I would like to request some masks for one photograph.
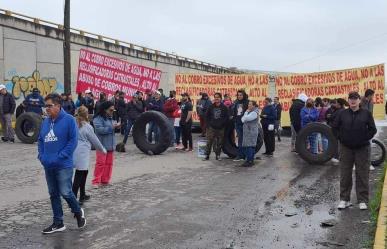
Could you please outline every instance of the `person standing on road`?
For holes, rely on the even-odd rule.
[[[76,115],[76,119],[78,127],[78,143],[73,155],[74,166],[76,169],[73,183],[72,190],[77,199],[78,191],[80,191],[79,203],[81,205],[86,201],[90,199],[90,195],[86,195],[85,188],[88,172],[90,162],[90,158],[91,144],[99,151],[105,154],[107,153],[106,149],[103,146],[96,135],[95,135],[93,127],[89,124],[88,113],[88,109],[82,105],[78,110]]]
[[[94,113],[96,114],[100,112],[100,107],[103,102],[107,101],[106,94],[102,92],[99,95],[99,100],[96,101],[95,106]]]
[[[248,107],[249,99],[248,101],[248,96],[244,90],[238,90],[237,94],[237,98],[233,106],[233,115],[235,127],[235,129],[238,139],[237,143],[238,147],[238,154],[234,161],[243,161],[244,159],[244,152],[242,147],[243,137],[243,124],[241,120],[244,114]]]
[[[16,103],[13,95],[7,92],[6,86],[1,84],[0,87],[0,122],[2,129],[3,133],[3,137],[1,137],[2,142],[7,142],[9,141],[13,143],[15,142],[14,135],[15,137],[15,133],[12,127],[12,115],[14,114],[16,107]]]
[[[41,231],[45,234],[49,234],[65,230],[66,228],[63,222],[63,213],[61,201],[61,196],[65,199],[69,206],[77,221],[79,228],[83,228],[86,224],[85,214],[83,208],[82,210],[72,190],[73,164],[73,155],[74,151],[77,146],[78,134],[75,119],[61,108],[61,98],[59,94],[54,93],[46,96],[45,101],[45,106],[48,117],[42,123],[38,139],[38,158],[44,167],[47,184],[50,197],[53,214],[53,224]]]
[[[339,115],[342,110],[344,110],[346,105],[347,105],[347,101],[344,100],[346,99],[339,98],[337,99],[331,100],[331,105],[329,109],[328,109],[326,113],[326,117],[327,125],[331,126],[332,128],[332,125],[337,116]],[[339,163],[339,148],[337,148],[337,150],[334,155],[331,161],[335,164]]]
[[[264,102],[264,107],[260,116],[261,118],[261,123],[264,134],[265,153],[262,153],[267,156],[272,157],[275,150],[275,135],[274,131],[275,121],[277,117],[277,113],[272,104],[272,99],[267,97]]]
[[[182,135],[182,142],[183,146],[182,150],[185,151],[189,152],[193,151],[192,129],[192,119],[193,107],[189,97],[189,93],[184,93],[180,96],[182,97],[181,109],[181,113],[180,124]]]
[[[152,99],[147,106],[147,110],[149,111],[153,111],[162,112],[163,110],[163,103],[161,99],[161,93],[158,91],[156,91],[153,98]],[[149,124],[148,131],[148,142],[151,143],[152,143],[154,137],[155,142],[158,142],[159,140],[160,128],[154,122],[150,122]]]
[[[317,122],[319,115],[319,113],[317,109],[314,104],[314,100],[312,98],[308,98],[304,108],[301,111],[301,127],[303,128],[308,124],[313,122]],[[317,135],[319,134],[313,133],[308,137],[307,147],[308,149],[312,153],[317,154],[318,152],[318,144]]]
[[[62,94],[62,107],[66,113],[67,113],[73,116],[75,115],[75,112],[76,108],[74,103],[71,98],[71,94]]]
[[[375,91],[371,89],[367,89],[365,92],[365,94],[361,101],[360,107],[369,111],[370,111],[371,114],[373,114],[373,108],[374,106],[373,99],[375,92]]]
[[[127,105],[127,117],[128,115],[127,126],[125,132],[123,143],[126,144],[131,130],[138,117],[144,112],[145,107],[143,101],[140,100],[139,97],[138,93],[135,93],[132,98],[132,99]]]
[[[23,102],[25,109],[26,112],[33,112],[38,114],[41,115],[43,114],[42,108],[44,107],[44,101],[43,97],[40,94],[40,92],[38,88],[33,88],[32,93],[27,96]]]
[[[229,111],[227,107],[222,103],[222,93],[214,93],[214,102],[209,108],[206,115],[206,119],[208,123],[207,134],[207,139],[206,156],[204,160],[209,160],[212,148],[212,146],[216,156],[216,160],[220,161],[221,160],[220,156],[223,144],[225,128],[229,120]]]
[[[119,122],[121,123],[121,127],[120,131],[121,135],[124,135],[126,130],[127,124],[127,118],[128,120],[127,113],[127,105],[125,101],[125,93],[121,91],[119,93],[119,97],[117,101],[116,107],[115,107],[119,117]]]
[[[171,142],[170,146],[172,147],[174,146],[175,138],[175,129],[174,131],[175,115],[176,113],[179,108],[178,103],[176,99],[176,91],[172,90],[174,91],[170,91],[170,95],[168,99],[165,102],[163,108],[164,113],[167,117],[169,121],[170,125],[171,133]]]
[[[115,132],[115,128],[120,128],[121,124],[113,122],[114,105],[111,101],[107,101],[101,104],[100,112],[94,117],[93,122],[96,134],[102,144],[107,151],[106,155],[104,152],[96,151],[96,162],[94,172],[94,179],[92,180],[92,184],[97,187],[102,184],[102,185],[106,185],[110,183],[112,172],[114,157],[114,150],[116,145]]]
[[[89,114],[93,114],[94,110],[94,100],[92,92],[90,90],[86,90],[85,92],[85,96],[82,100],[81,105],[83,105],[88,108],[88,112]]]
[[[201,93],[201,99],[199,99],[196,106],[196,110],[199,117],[200,124],[201,130],[201,137],[206,137],[207,123],[206,118],[205,120],[206,114],[206,113],[210,105],[212,104],[207,93]]]
[[[306,102],[308,98],[304,93],[300,93],[302,94],[299,94],[298,98],[294,100],[290,108],[289,112],[291,124],[291,128],[297,135],[301,128],[301,111],[305,106],[305,102]],[[296,139],[292,139],[292,146],[291,151],[294,152],[296,151],[295,147]],[[295,138],[297,137],[296,135]]]
[[[240,166],[245,167],[250,167],[254,165],[254,160],[255,150],[257,145],[257,141],[259,133],[259,124],[258,107],[256,101],[249,101],[248,108],[245,113],[241,120],[243,123],[243,140],[242,145],[244,150],[246,161]]]
[[[176,111],[174,115],[175,119],[174,125],[175,139],[176,146],[175,149],[182,149],[181,144],[181,130],[180,123],[182,111],[181,110],[181,102],[178,102],[179,109]]]
[[[278,142],[281,142],[281,129],[282,131],[281,122],[282,107],[281,103],[279,101],[279,97],[274,97],[274,102],[273,106],[276,111],[277,115],[277,117],[275,121],[275,133],[277,134]]]
[[[332,124],[332,128],[340,143],[340,202],[337,209],[344,209],[351,206],[350,199],[352,187],[352,170],[354,164],[356,168],[356,192],[360,210],[366,210],[369,197],[369,187],[370,147],[370,140],[373,138],[377,131],[372,114],[367,110],[360,107],[360,95],[356,92],[350,92],[348,96],[349,108],[342,111],[339,114]]]

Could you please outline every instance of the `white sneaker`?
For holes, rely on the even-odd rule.
[[[333,158],[331,160],[332,163],[337,164],[341,161],[337,160],[339,159]]]
[[[338,207],[336,208],[340,209],[344,209],[351,206],[352,204],[350,202],[344,201],[340,201]]]
[[[361,202],[363,203],[359,203],[359,209],[362,210],[367,210],[368,208],[366,204],[367,203]]]
[[[370,167],[370,171],[374,171],[375,170],[374,166],[371,165]]]

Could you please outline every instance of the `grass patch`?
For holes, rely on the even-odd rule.
[[[364,243],[364,247],[369,248],[373,248],[376,230],[377,225],[380,206],[383,189],[384,181],[387,167],[387,163],[386,161],[383,165],[383,167],[382,174],[380,175],[378,180],[376,184],[376,188],[375,192],[373,196],[369,202],[370,218],[370,225],[369,229],[370,239]],[[387,245],[386,248],[387,249]]]

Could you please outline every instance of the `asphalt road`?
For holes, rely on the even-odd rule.
[[[36,158],[37,145],[13,144],[0,143],[0,248],[185,248],[329,248],[335,248],[335,244],[342,244],[341,248],[362,248],[363,244],[369,237],[369,211],[358,211],[357,206],[340,212],[335,209],[338,201],[339,173],[338,166],[329,163],[325,165],[315,166],[308,165],[294,153],[289,152],[290,144],[289,137],[277,144],[274,158],[264,158],[251,168],[234,167],[238,164],[230,160],[202,162],[195,153],[188,153],[171,150],[160,156],[149,156],[142,154],[131,144],[127,146],[127,153],[116,154],[112,185],[97,189],[88,188],[92,198],[84,206],[88,222],[87,227],[81,231],[77,229],[75,220],[64,202],[66,232],[43,236],[40,231],[52,221],[48,194],[43,171]],[[320,226],[321,221],[332,219],[337,223],[333,227],[325,228]],[[375,170],[371,175],[372,186],[381,170]],[[378,136],[383,139],[387,136],[381,131]],[[94,152],[92,152],[92,162],[94,162]]]

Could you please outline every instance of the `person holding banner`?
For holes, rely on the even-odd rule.
[[[223,143],[224,135],[225,128],[229,120],[229,112],[226,106],[222,102],[222,93],[214,93],[214,102],[209,108],[206,115],[206,119],[208,123],[207,134],[207,141],[206,156],[203,160],[208,160],[211,153],[212,147],[214,147],[214,151],[216,156],[216,160],[220,161],[221,160],[220,156]]]
[[[352,205],[350,201],[352,186],[352,170],[354,164],[356,168],[356,192],[360,210],[366,210],[369,197],[369,181],[370,159],[370,140],[373,138],[377,131],[372,113],[367,110],[360,107],[360,96],[358,92],[350,92],[348,96],[348,100],[350,108],[341,111],[332,124],[333,131],[340,143],[340,201],[337,209],[344,209]]]
[[[235,128],[237,135],[238,139],[237,143],[238,147],[238,154],[234,161],[243,161],[245,157],[244,152],[242,147],[243,137],[243,124],[241,120],[248,107],[249,99],[248,101],[248,96],[244,90],[238,90],[237,95],[237,99],[234,104],[233,109],[233,115],[235,124]]]
[[[272,104],[272,99],[268,97],[264,99],[264,105],[265,105],[260,116],[261,118],[261,122],[262,128],[264,132],[264,142],[266,151],[263,154],[267,156],[272,157],[275,150],[275,131],[274,133],[275,125],[275,121],[277,117],[277,113]]]

